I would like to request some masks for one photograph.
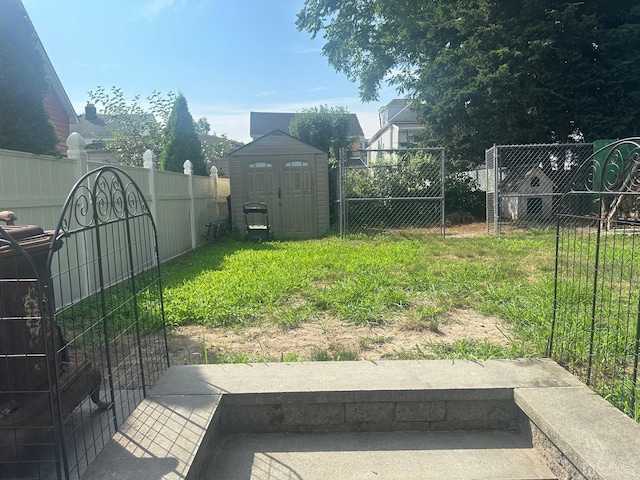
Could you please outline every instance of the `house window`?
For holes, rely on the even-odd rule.
[[[399,143],[401,147],[410,147],[416,145],[417,143],[415,134],[417,133],[413,130],[405,129],[401,129],[399,132]]]
[[[533,187],[539,187],[540,185],[540,178],[537,176],[533,176],[530,181],[530,186]]]
[[[272,168],[272,164],[271,163],[263,162],[255,162],[248,165],[248,168]]]

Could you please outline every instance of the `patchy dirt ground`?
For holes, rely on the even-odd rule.
[[[405,319],[391,319],[383,325],[356,326],[328,317],[315,321],[304,322],[298,328],[284,329],[276,325],[265,325],[233,330],[195,325],[182,326],[173,330],[169,337],[170,360],[172,365],[205,363],[204,352],[206,346],[208,362],[251,361],[305,361],[317,359],[335,359],[337,355],[344,359],[375,360],[386,358],[410,358],[412,352],[428,354],[432,344],[441,342],[448,343],[461,339],[485,340],[492,344],[507,346],[510,342],[509,329],[500,319],[479,314],[471,309],[457,309],[451,311],[443,318],[432,324],[417,325]],[[486,234],[486,224],[482,222],[447,227],[447,237],[464,237]]]
[[[445,320],[438,323],[437,328],[426,328],[419,330],[408,326],[401,321],[391,322],[384,326],[358,327],[327,318],[317,322],[307,322],[294,329],[284,330],[277,326],[251,327],[238,331],[192,325],[179,327],[171,333],[169,344],[171,365],[204,363],[204,344],[207,348],[208,362],[237,360],[245,357],[250,361],[274,361],[330,359],[340,355],[342,359],[377,360],[385,358],[407,358],[418,349],[423,353],[428,353],[432,342],[451,343],[459,339],[485,340],[493,344],[506,345],[510,343],[509,332],[500,319],[479,314],[471,310],[451,310]]]

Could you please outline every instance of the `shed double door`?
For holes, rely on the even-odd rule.
[[[245,169],[246,202],[263,202],[267,205],[272,232],[275,238],[290,238],[297,239],[317,237],[317,226],[316,183],[314,165],[306,160],[302,160],[293,156],[283,156],[274,161],[266,161],[250,162]]]

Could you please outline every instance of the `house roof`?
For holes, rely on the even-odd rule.
[[[417,112],[411,108],[411,102],[405,99],[395,99],[379,109],[380,128],[369,140],[370,144],[376,141],[384,132],[388,130],[391,125],[395,125],[407,128],[421,129],[425,126],[419,121]]]
[[[418,115],[416,111],[411,108],[411,104],[404,100],[403,101],[404,105],[400,108],[398,112],[389,119],[389,123],[397,124],[402,123],[420,123],[418,119]]]
[[[292,119],[298,114],[294,113],[258,112],[250,112],[250,135],[254,140],[276,130],[284,132],[289,132],[289,126]],[[356,114],[350,114],[350,121],[351,121],[349,134],[358,137],[365,136]]]
[[[327,153],[313,146],[308,144],[293,136],[283,131],[277,129],[264,135],[253,141],[234,150],[228,154],[230,156],[241,155],[245,153],[246,151],[251,150],[257,147],[262,143],[269,141],[270,137],[279,136],[291,143],[296,143],[303,146],[311,151],[314,150],[318,153],[327,156]]]
[[[200,134],[199,137],[202,144],[207,145],[212,145],[225,140],[232,143],[234,147],[241,147],[244,143],[238,141],[215,135],[204,134]]]
[[[144,125],[147,122],[155,122],[155,118],[152,114],[134,115],[125,117],[120,115],[105,115],[103,114],[89,115],[85,114],[78,115],[78,123],[71,126],[71,130],[80,134],[86,139],[91,140],[97,139],[102,140],[110,140],[114,138],[113,130],[126,131],[132,128],[129,122],[130,119],[140,125]]]

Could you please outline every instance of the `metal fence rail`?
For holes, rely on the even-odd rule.
[[[422,149],[382,150],[357,151],[349,158],[341,157],[339,162],[338,215],[340,236],[356,233],[374,234],[392,231],[409,229],[428,230],[435,229],[443,236],[445,231],[444,200],[445,148],[426,148]]]
[[[573,143],[567,144],[496,145],[484,152],[487,168],[487,232],[496,234],[505,233],[512,229],[550,227],[555,226],[555,217],[564,194],[570,191],[570,185],[576,170],[593,152],[593,143]]]
[[[563,198],[557,221],[556,265],[554,311],[552,330],[548,347],[548,354],[613,404],[635,419],[640,420],[638,377],[640,340],[640,208],[640,139],[627,139],[597,152],[580,167],[571,183],[572,192]]]

